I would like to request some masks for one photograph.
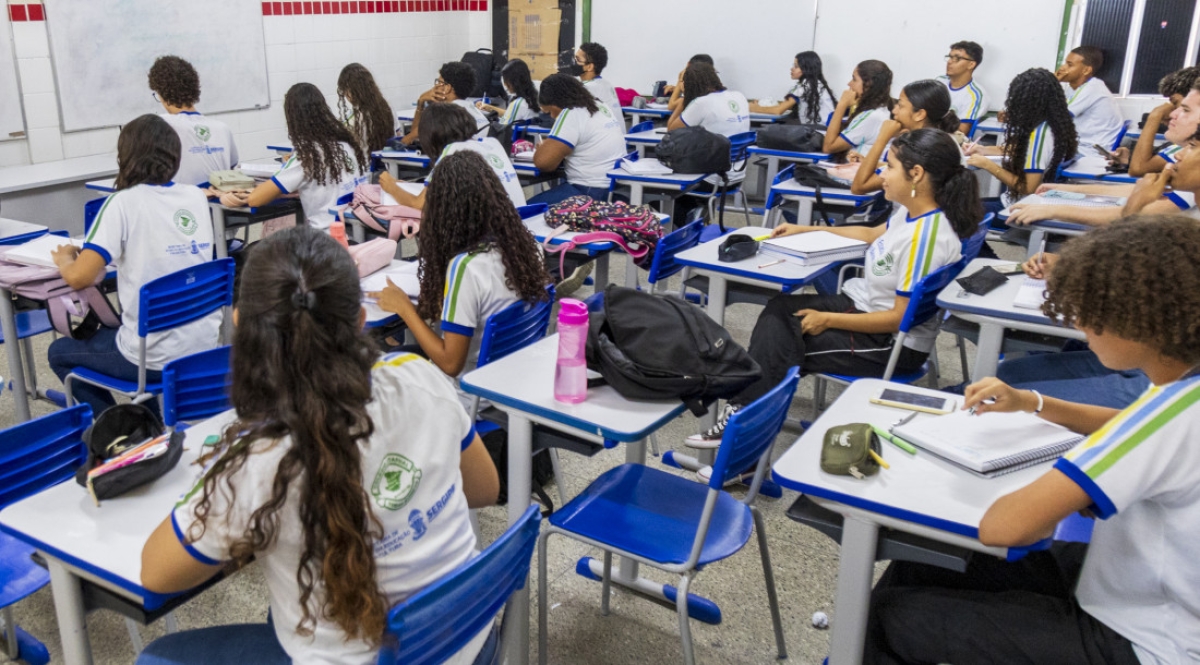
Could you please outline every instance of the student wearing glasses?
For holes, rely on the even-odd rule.
[[[401,140],[406,145],[410,145],[417,140],[421,112],[427,105],[437,102],[451,103],[465,108],[475,121],[477,128],[482,131],[488,127],[489,123],[483,113],[467,100],[475,84],[475,73],[472,67],[466,63],[455,61],[443,64],[432,88],[418,96],[416,111],[411,129]]]
[[[608,58],[607,49],[598,43],[588,42],[581,45],[575,52],[573,64],[568,72],[579,79],[590,94],[600,103],[604,105],[611,111],[614,118],[623,118],[621,106],[618,100],[614,86],[607,80],[602,79],[601,74],[607,65]]]
[[[946,75],[937,79],[946,85],[950,93],[952,107],[960,121],[959,131],[968,136],[972,134],[976,125],[988,111],[984,89],[972,78],[976,69],[983,61],[983,48],[978,44],[971,41],[960,41],[951,45],[949,54],[945,56],[946,64]]]

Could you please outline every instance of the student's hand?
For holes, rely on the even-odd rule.
[[[1002,123],[1007,123],[1007,112],[1004,110],[1002,110],[997,113],[997,120]]]
[[[990,412],[1016,412],[1020,411],[1033,412],[1037,407],[1037,397],[1031,391],[1015,389],[994,377],[989,377],[970,385],[965,389],[962,410],[968,410],[974,407],[974,414],[980,414]]]
[[[1170,115],[1177,107],[1174,103],[1168,101],[1151,110],[1147,118],[1157,116],[1161,119],[1162,117]],[[1146,122],[1146,130],[1156,129],[1150,122]]]
[[[1034,222],[1047,220],[1053,218],[1054,214],[1053,206],[1038,204],[1021,204],[1017,203],[1010,207],[1010,215],[1004,222],[1009,225],[1024,226]]]
[[[1045,252],[1040,252],[1026,261],[1021,266],[1027,276],[1034,279],[1047,279],[1054,266],[1058,259],[1058,255]]]
[[[898,121],[889,118],[882,123],[876,142],[882,141],[886,143],[886,141],[894,137],[903,131],[903,126]]]
[[[387,280],[387,285],[382,291],[370,292],[365,295],[376,300],[379,307],[385,311],[397,314],[403,318],[415,310],[413,303],[407,294],[392,282],[389,276]]]
[[[1064,62],[1055,72],[1055,77],[1059,82],[1063,82],[1067,74],[1066,68],[1066,64]]]
[[[397,186],[397,181],[391,173],[385,170],[381,172],[378,181],[381,187],[387,186],[392,187]]]
[[[846,154],[847,163],[862,163],[865,159],[864,155],[853,149],[850,149]]]
[[[794,316],[801,317],[801,326],[803,334],[814,335],[818,335],[830,328],[830,324],[832,319],[832,313],[809,309],[803,309],[794,313]]]
[[[418,97],[417,102],[418,108],[422,108],[429,103],[441,101],[443,96],[439,91],[439,87],[435,87],[424,92]]]
[[[1139,179],[1128,199],[1123,211],[1125,215],[1136,214],[1148,205],[1157,201],[1162,198],[1175,173],[1174,165],[1169,165],[1160,173],[1151,173]]]
[[[225,192],[220,195],[219,202],[223,205],[229,207],[243,207],[247,205],[248,199],[248,195],[241,194],[237,192]]]
[[[848,108],[854,105],[858,101],[859,97],[852,89],[848,88],[841,94],[838,104],[839,107]]]
[[[1114,163],[1120,165],[1128,165],[1130,161],[1131,155],[1129,148],[1122,146],[1112,153],[1115,157],[1111,158],[1106,158],[1110,163]]]
[[[784,223],[774,228],[771,234],[771,238],[777,238],[797,234],[811,229],[796,224]]]
[[[980,153],[972,151],[968,156],[967,161],[968,166],[984,170],[990,170],[990,168],[994,163],[986,156]]]
[[[1050,191],[1060,189],[1061,187],[1060,185],[1052,184],[1040,184],[1034,193],[1038,195],[1044,194]]]
[[[77,257],[79,252],[79,248],[72,244],[68,244],[60,245],[51,252],[51,256],[56,266],[61,267],[74,261]]]

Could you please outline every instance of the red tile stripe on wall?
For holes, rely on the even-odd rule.
[[[10,4],[8,7],[10,20],[14,22],[35,21],[44,21],[44,12],[42,4]]]
[[[359,14],[452,11],[486,11],[488,7],[488,0],[416,0],[328,1],[319,0],[310,2],[262,2],[263,15],[269,16],[320,14]]]

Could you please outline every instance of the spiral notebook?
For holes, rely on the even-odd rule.
[[[1028,413],[989,413],[973,415],[966,411],[957,411],[944,416],[916,418],[895,428],[892,433],[924,450],[975,473],[987,477],[995,477],[1056,459],[1085,439],[1085,437]]]

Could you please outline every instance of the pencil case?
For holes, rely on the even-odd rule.
[[[377,238],[349,247],[349,251],[356,264],[360,278],[368,275],[388,266],[395,257],[398,244],[395,240],[384,238]]]
[[[209,183],[212,188],[224,192],[248,190],[255,188],[255,181],[249,176],[237,170],[222,170],[209,173]]]
[[[165,475],[179,462],[183,451],[184,432],[176,431],[168,436],[160,418],[143,405],[128,403],[105,409],[83,436],[88,452],[87,462],[76,471],[76,481],[87,490],[98,506],[102,500],[114,498]]]
[[[852,476],[862,480],[879,472],[879,466],[870,452],[881,453],[881,444],[871,425],[864,423],[851,423],[830,428],[824,436],[820,460],[820,469],[831,474]]]
[[[989,266],[985,266],[967,277],[961,277],[956,280],[965,292],[975,295],[985,295],[1007,283],[1007,277]]]

